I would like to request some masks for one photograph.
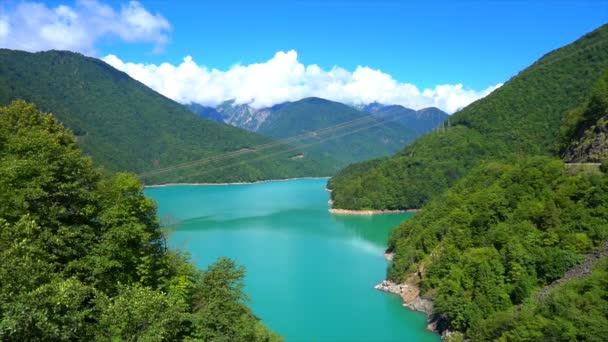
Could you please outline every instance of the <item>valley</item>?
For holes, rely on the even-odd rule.
[[[232,3],[184,2],[180,4],[94,1],[54,2],[16,0],[0,6],[0,341],[211,341],[218,342],[341,341],[382,342],[423,341],[608,341],[608,28],[605,2],[549,3],[404,3],[398,2]]]

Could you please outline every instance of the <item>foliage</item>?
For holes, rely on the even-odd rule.
[[[203,272],[197,271],[183,255],[167,250],[164,237],[160,232],[154,203],[144,196],[141,184],[130,174],[104,175],[92,166],[91,160],[82,156],[75,139],[53,116],[41,113],[33,105],[18,101],[0,109],[0,261],[0,340],[41,341],[71,341],[75,340],[112,341],[198,340],[217,341],[272,341],[280,339],[265,329],[246,305],[242,287],[244,270],[235,266],[233,262],[222,259]],[[222,324],[207,324],[219,320]]]
[[[567,161],[580,163],[599,162],[608,159],[608,68],[590,92],[589,98],[584,104],[573,110],[569,111],[565,117],[561,130],[562,156]]]
[[[125,171],[141,173],[270,143],[271,139],[224,124],[200,118],[185,107],[157,93],[100,60],[65,51],[52,51],[33,53],[0,49],[0,105],[6,105],[15,100],[22,99],[37,104],[42,110],[55,113],[60,121],[74,132],[81,147],[96,163],[111,171]],[[189,182],[225,182],[254,181],[272,178],[287,178],[303,176],[325,176],[331,173],[319,162],[310,158],[290,159],[298,151],[289,146],[279,144],[262,152],[250,153],[223,161],[219,160],[143,179],[146,183]]]
[[[403,125],[392,122],[401,113],[394,113],[388,118],[373,117],[368,114],[341,103],[313,97],[283,104],[270,114],[259,128],[258,132],[273,138],[286,138],[303,134],[339,124],[356,120],[351,126],[341,126],[338,130],[321,132],[292,144],[299,146],[316,160],[324,160],[331,156],[332,165],[328,166],[333,173],[351,163],[367,159],[385,156],[396,152],[404,145],[410,142],[420,134]],[[310,147],[303,147],[315,143]]]
[[[474,167],[484,160],[504,158],[511,154],[556,154],[560,147],[555,137],[559,135],[564,112],[580,105],[588,98],[590,90],[596,81],[608,67],[608,25],[604,25],[573,43],[548,54],[507,82],[487,97],[475,102],[451,117],[452,127],[420,138],[397,154],[374,167],[357,172],[339,173],[331,181],[332,197],[335,207],[350,209],[390,209],[419,208],[435,196],[445,191]]]
[[[608,237],[608,177],[603,174],[587,174],[569,175],[562,161],[546,157],[518,157],[505,162],[490,162],[476,168],[447,192],[429,203],[414,219],[404,222],[392,233],[389,243],[389,250],[395,253],[388,276],[397,281],[403,281],[416,270],[424,270],[420,285],[422,292],[435,300],[434,312],[446,318],[454,329],[466,332],[480,324],[486,317],[512,311],[514,306],[528,301],[535,289],[556,280]]]
[[[551,340],[556,341],[605,341],[608,337],[608,258],[605,257],[597,263],[591,275],[581,279],[573,279],[552,290],[547,297],[537,301],[528,301],[514,314],[501,314],[491,316],[472,329],[471,335],[473,340],[526,341]]]
[[[474,130],[463,126],[457,126],[446,132],[440,131],[425,135],[397,155],[372,164],[353,165],[341,172],[330,180],[328,187],[333,190],[332,198],[336,207],[352,209],[400,209],[419,208],[431,198],[451,186],[481,159],[490,157],[498,150],[506,150],[506,148],[495,145],[491,147],[486,144],[483,136]]]

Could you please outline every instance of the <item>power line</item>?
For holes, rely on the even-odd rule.
[[[359,132],[360,131],[384,124],[391,121],[395,121],[395,117],[392,120],[378,121],[372,125],[368,126],[360,127],[354,130],[346,132],[340,135],[332,136],[321,139],[314,142],[299,146],[292,147],[286,150],[283,150],[268,154],[263,155],[244,161],[234,163],[210,169],[204,170],[198,174],[204,174],[209,173],[215,171],[219,171],[228,168],[232,167],[237,166],[243,163],[248,163],[269,158],[275,156],[289,152],[307,148],[320,143],[330,140],[336,139]]]
[[[221,161],[251,153],[260,152],[277,146],[286,145],[308,138],[319,137],[323,135],[335,133],[348,128],[352,128],[358,125],[367,123],[367,121],[378,123],[366,128],[369,128],[392,121],[400,117],[389,120],[383,119],[379,119],[372,115],[368,115],[331,126],[320,129],[295,136],[256,146],[209,157],[160,169],[153,170],[141,173],[137,176],[143,178],[174,171],[181,169],[217,161]],[[302,148],[301,145],[291,149],[281,151],[281,153]],[[321,138],[320,141],[326,141]]]
[[[153,170],[139,174],[139,176],[145,176],[160,173],[178,168],[186,167],[224,159],[248,153],[257,152],[277,146],[286,144],[317,135],[330,133],[337,130],[350,127],[374,117],[370,115],[345,122],[332,126],[309,132],[295,136],[274,141],[269,143],[258,145],[253,147],[230,152],[218,155],[168,167],[161,169]]]
[[[252,159],[251,161],[263,159],[284,153],[301,149],[315,145],[325,141],[352,134],[359,131],[380,125],[387,122],[393,121],[398,117],[388,120],[385,117],[380,119],[372,115],[367,115],[362,117],[324,128],[298,135],[255,146],[213,156],[168,167],[140,173],[137,177],[144,178],[208,163],[213,162],[221,161],[240,156],[266,150],[271,148],[296,142],[303,139],[317,137],[322,135],[335,133],[345,129],[354,127],[367,121],[377,122],[373,125],[355,130],[339,136],[320,139],[315,142],[290,148]],[[608,42],[605,39],[580,49],[572,53],[557,59],[553,59],[547,62],[540,61],[536,66],[537,69],[542,68],[590,49]],[[202,173],[209,172],[216,169],[210,169]],[[243,162],[230,165],[231,166],[237,165]]]

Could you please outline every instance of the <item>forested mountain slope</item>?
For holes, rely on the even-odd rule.
[[[431,200],[415,218],[400,225],[391,235],[388,251],[394,253],[388,277],[396,282],[404,282],[420,288],[422,296],[432,299],[434,320],[442,321],[445,328],[459,332],[474,341],[500,340],[504,341],[567,340],[603,341],[608,339],[608,304],[606,271],[608,247],[608,161],[605,154],[604,122],[608,107],[608,68],[588,91],[584,100],[564,117],[558,134],[547,143],[565,151],[564,157],[578,163],[601,162],[600,168],[569,169],[561,159],[545,156],[512,155],[496,161],[483,161],[447,191]]]
[[[608,69],[603,76],[598,82],[592,91],[589,100],[583,105],[569,112],[566,117],[564,125],[562,128],[563,153],[562,151],[563,159],[569,162],[584,163],[598,163],[608,159]]]
[[[394,254],[388,277],[397,282],[407,281],[421,288],[421,294],[434,302],[433,313],[443,319],[449,329],[462,332],[477,341],[493,340],[504,334],[510,340],[545,340],[558,336],[569,336],[574,340],[605,340],[608,336],[605,325],[608,306],[605,284],[605,263],[599,267],[599,274],[593,275],[588,287],[580,287],[579,282],[564,286],[581,288],[574,295],[568,290],[556,289],[550,298],[558,306],[552,306],[546,302],[537,305],[532,302],[535,294],[584,259],[585,254],[597,249],[608,237],[608,173],[582,173],[570,175],[562,161],[548,157],[522,157],[501,162],[489,162],[477,167],[447,192],[432,200],[414,219],[404,222],[391,235],[388,251]],[[516,319],[514,313],[521,304],[525,307],[522,316]],[[572,317],[574,312],[578,312],[576,320],[566,321],[560,318]],[[563,307],[558,303],[570,303],[574,306]],[[531,320],[539,325],[528,324]],[[519,328],[515,322],[523,323]]]
[[[221,259],[202,272],[187,262],[188,257],[168,250],[166,240],[160,229],[154,202],[143,196],[143,186],[131,175],[124,173],[105,175],[93,167],[91,160],[82,156],[75,138],[52,116],[40,112],[32,105],[19,101],[0,109],[0,261],[0,341],[276,341],[281,339],[265,328],[246,305],[246,296],[243,291],[244,270],[229,259]]]
[[[65,51],[52,51],[36,53],[0,49],[0,105],[4,105],[15,99],[23,99],[38,105],[42,110],[54,113],[64,125],[72,130],[84,152],[92,157],[95,162],[111,171],[125,170],[137,173],[150,171],[234,151],[248,149],[258,145],[270,143],[272,140],[247,131],[198,117],[183,106],[159,94],[100,60]],[[321,170],[318,163],[310,158],[294,159],[288,158],[298,152],[285,145],[278,145],[257,153],[247,153],[243,156],[160,174],[144,179],[147,183],[253,181],[272,178],[285,178],[303,176],[328,175],[327,170]],[[266,159],[258,157],[269,154],[273,155]],[[278,154],[282,150],[291,150],[282,154]],[[253,162],[242,163],[245,159]]]
[[[446,190],[483,160],[501,158],[514,154],[533,154],[556,155],[561,147],[557,138],[566,112],[582,104],[589,97],[589,91],[608,66],[608,26],[604,25],[569,45],[551,52],[507,82],[503,86],[484,98],[470,105],[452,116],[450,129],[438,131],[421,137],[392,157],[382,161],[350,166],[333,177],[329,183],[335,207],[350,209],[392,209],[419,208],[435,196]]]
[[[399,117],[395,115],[388,115],[383,118],[378,118],[341,103],[318,98],[306,98],[298,101],[285,103],[273,109],[256,132],[275,138],[284,138],[314,132],[308,139],[297,142],[295,146],[304,146],[311,143],[319,143],[305,150],[314,158],[321,160],[325,157],[331,157],[335,162],[336,167],[341,168],[353,162],[390,155],[412,140],[418,135],[414,131],[397,123]],[[319,130],[350,122],[334,130],[319,133]]]

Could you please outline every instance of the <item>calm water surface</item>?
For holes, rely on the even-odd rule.
[[[172,186],[146,189],[146,193],[158,202],[161,219],[177,224],[178,229],[171,234],[170,241],[172,248],[188,251],[197,265],[204,268],[221,256],[227,256],[247,267],[246,290],[252,299],[251,308],[272,329],[285,337],[287,341],[439,341],[438,335],[425,331],[425,315],[404,309],[397,296],[374,290],[373,286],[384,279],[387,265],[382,255],[391,228],[403,220],[408,219],[411,214],[388,214],[369,217],[329,215],[328,210],[329,193],[325,191],[326,179],[310,179],[245,185],[213,186]]]

